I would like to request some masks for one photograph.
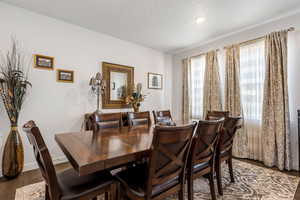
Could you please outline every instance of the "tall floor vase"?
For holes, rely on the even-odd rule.
[[[18,131],[18,127],[16,126],[11,126],[11,129],[5,144],[3,152],[2,165],[2,172],[3,176],[9,179],[15,178],[22,172],[24,164],[24,151],[22,141]]]

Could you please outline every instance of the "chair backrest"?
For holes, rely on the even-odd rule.
[[[242,127],[243,122],[243,118],[240,116],[236,116],[238,117],[228,117],[224,123],[222,133],[220,136],[219,144],[218,147],[218,151],[223,152],[227,151],[231,151],[235,134],[238,129]]]
[[[192,145],[190,153],[189,165],[189,169],[192,169],[195,165],[203,163],[208,163],[212,165],[210,166],[213,166],[215,153],[217,144],[219,137],[220,132],[224,122],[224,118],[222,118],[218,120],[200,120],[198,123],[195,135],[192,142]]]
[[[178,177],[181,184],[184,184],[184,178],[185,174],[186,162],[191,143],[194,130],[196,126],[196,123],[187,125],[170,127],[164,126],[155,126],[153,133],[153,139],[151,148],[151,152],[149,160],[149,166],[147,188],[147,195],[151,194],[152,189],[154,186],[158,186]]]
[[[49,189],[49,193],[50,197],[54,200],[59,199],[60,194],[61,196],[61,191],[58,184],[57,179],[56,172],[50,154],[46,145],[43,139],[39,129],[36,125],[34,121],[30,121],[23,125],[23,129],[27,134],[28,139],[30,143],[33,147],[34,154],[42,175],[45,181],[45,182]]]
[[[153,111],[153,115],[155,124],[159,123],[160,122],[172,121],[172,118],[170,110],[164,110],[162,111]]]
[[[229,111],[208,111],[205,119],[208,120],[216,120],[221,118],[225,118],[225,121],[228,116],[229,118]]]
[[[94,113],[90,116],[93,124],[93,129],[95,130],[111,128],[121,128],[122,126],[122,114],[120,113]]]
[[[128,115],[128,120],[129,126],[130,128],[142,126],[146,126],[150,127],[151,125],[151,123],[150,112],[148,111],[144,112],[129,112]]]

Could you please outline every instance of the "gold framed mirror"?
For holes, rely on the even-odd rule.
[[[134,67],[127,66],[116,64],[104,62],[102,64],[102,72],[104,80],[107,82],[104,94],[102,96],[102,108],[105,109],[111,109],[130,108],[130,105],[127,105],[124,100],[126,96],[127,96],[132,93],[132,88],[134,84]]]

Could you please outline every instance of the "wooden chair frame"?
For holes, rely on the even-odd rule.
[[[216,199],[213,176],[214,176],[214,166],[215,158],[216,146],[218,142],[220,131],[224,122],[224,118],[218,120],[202,121],[200,120],[197,127],[195,136],[194,136],[191,148],[190,153],[187,171],[188,193],[188,200],[193,200],[193,180],[204,175],[208,175],[212,199],[214,200]],[[205,165],[207,166],[194,173],[194,167],[201,164]],[[213,136],[210,142],[205,140],[209,136]],[[199,152],[199,147],[204,147],[202,146],[206,147]]]
[[[148,167],[145,172],[148,176],[145,188],[145,197],[141,198],[136,195],[128,190],[125,189],[124,193],[128,197],[133,200],[143,200],[141,199],[150,200],[158,200],[163,199],[177,192],[180,200],[184,200],[184,193],[185,173],[187,161],[192,139],[193,133],[196,126],[196,123],[188,125],[175,127],[157,126],[155,127],[151,150],[149,157]],[[178,176],[178,183],[165,191],[162,192],[155,196],[152,196],[152,192],[154,188],[159,186],[171,180],[176,179]],[[177,147],[179,151],[177,153],[170,151],[167,145],[173,145],[179,143],[182,145]],[[159,160],[159,156],[163,156],[164,158],[168,159],[168,162],[162,164]]]
[[[51,156],[39,130],[34,121],[29,121],[23,126],[23,130],[27,133],[28,140],[33,147],[34,154],[42,175],[45,181],[45,200],[61,200],[63,194],[61,189],[58,183],[57,175],[53,164]],[[88,192],[79,198],[82,200],[92,200],[90,199],[96,200],[98,195],[105,194],[106,198],[104,199],[108,200],[109,194],[110,192],[111,196],[111,200],[116,199],[117,190],[118,184],[111,184],[99,190],[92,192]]]
[[[128,120],[129,128],[133,128],[143,125],[147,125],[145,126],[151,127],[152,122],[151,121],[150,112],[148,111],[144,111],[146,112],[129,112],[128,115]],[[147,123],[142,123],[138,121],[140,119],[146,119],[147,121]]]
[[[154,120],[154,122],[156,125],[159,121],[159,117],[166,117],[170,118],[171,121],[172,119],[172,118],[170,110],[162,110],[160,111],[152,111]]]
[[[216,154],[216,160],[215,164],[216,172],[217,179],[218,191],[220,195],[223,195],[222,183],[221,174],[221,165],[223,161],[227,161],[228,166],[230,175],[231,182],[233,183],[235,182],[234,177],[233,170],[232,157],[233,159],[232,152],[233,141],[237,130],[241,128],[242,126],[243,121],[241,116],[237,116],[239,117],[228,117],[225,122],[222,130],[220,135],[220,139],[217,147]]]

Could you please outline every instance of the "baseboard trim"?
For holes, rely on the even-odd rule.
[[[37,169],[39,168],[37,163],[35,162],[32,162],[24,164],[24,167],[23,172],[29,171],[32,170]],[[63,163],[68,162],[67,158],[64,156],[60,156],[62,157],[58,157],[51,160],[53,160],[53,163],[54,165]],[[0,169],[0,177],[3,177],[2,173],[2,169]]]

